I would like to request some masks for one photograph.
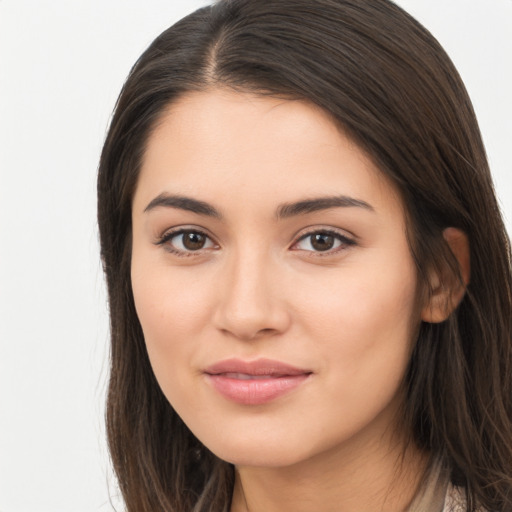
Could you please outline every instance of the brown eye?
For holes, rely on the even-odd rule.
[[[206,245],[207,237],[201,233],[192,231],[182,233],[182,243],[185,249],[192,251],[200,250]]]
[[[333,235],[325,233],[318,233],[311,236],[311,245],[315,250],[320,251],[326,251],[334,247],[335,239]]]
[[[163,245],[170,252],[180,255],[184,255],[203,250],[209,249],[213,249],[217,247],[210,237],[198,230],[188,229],[182,229],[170,232],[164,235],[157,243],[159,245]]]
[[[302,236],[292,249],[297,250],[306,251],[314,253],[330,252],[334,254],[343,249],[356,244],[353,240],[339,233],[331,231],[315,231]]]

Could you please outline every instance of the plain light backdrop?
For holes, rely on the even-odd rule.
[[[109,493],[115,497],[116,491],[104,442],[103,410],[108,354],[108,320],[103,278],[100,266],[96,220],[95,183],[98,157],[115,99],[131,66],[154,37],[184,15],[209,2],[199,0],[0,0],[0,512],[89,512],[110,510]],[[512,167],[510,153],[512,142],[512,0],[398,0],[401,5],[423,23],[441,42],[459,69],[472,98],[480,124],[509,232],[512,225]]]

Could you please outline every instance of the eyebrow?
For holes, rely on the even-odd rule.
[[[318,211],[334,208],[345,207],[355,207],[374,212],[374,208],[367,202],[347,196],[343,195],[339,196],[331,196],[308,199],[290,203],[285,203],[279,206],[276,211],[276,218],[280,219],[312,213]],[[158,207],[163,207],[174,208],[192,212],[200,215],[222,219],[221,213],[213,206],[206,202],[180,195],[171,195],[166,193],[162,193],[153,199],[145,208],[143,212],[148,212]]]
[[[163,193],[156,197],[148,204],[144,210],[144,212],[148,212],[158,207],[169,207],[189,211],[197,214],[217,218],[219,219],[223,217],[218,210],[208,203],[188,197],[179,195],[171,195]]]
[[[303,215],[327,209],[342,207],[353,207],[362,208],[369,211],[374,212],[374,208],[368,203],[364,201],[347,196],[343,195],[339,196],[334,196],[315,198],[300,201],[292,203],[287,203],[278,207],[276,216],[279,218],[286,218],[299,215]]]

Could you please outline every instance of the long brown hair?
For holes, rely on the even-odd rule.
[[[160,35],[134,65],[119,97],[101,157],[98,182],[98,215],[102,258],[108,286],[111,324],[111,363],[107,410],[107,424],[110,452],[128,512],[216,512],[229,510],[233,481],[233,467],[210,453],[189,431],[162,394],[150,366],[130,284],[131,232],[131,203],[147,139],[165,108],[186,91],[223,87],[265,95],[310,100],[324,109],[398,187],[407,211],[411,251],[426,286],[426,268],[449,266],[458,271],[441,233],[451,225],[465,231],[470,241],[471,280],[461,304],[448,320],[439,324],[422,324],[404,383],[406,391],[403,420],[413,442],[450,466],[453,481],[466,489],[469,511],[477,505],[503,512],[512,510],[512,346],[511,337],[512,295],[510,246],[496,200],[482,140],[470,100],[453,64],[433,36],[399,7],[387,0],[223,0],[190,14]]]

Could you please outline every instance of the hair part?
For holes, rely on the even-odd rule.
[[[512,509],[512,363],[511,330],[512,292],[509,243],[496,199],[479,129],[467,92],[451,61],[434,38],[408,14],[388,0],[223,0],[190,14],[161,34],[133,66],[118,100],[100,159],[98,182],[98,218],[102,256],[109,296],[111,336],[111,360],[106,419],[110,452],[128,512],[167,511],[217,512],[229,509],[234,476],[232,466],[211,454],[189,431],[163,395],[152,372],[135,308],[130,280],[131,246],[131,204],[148,139],[169,105],[188,92],[222,88],[312,102],[322,108],[369,156],[398,189],[406,207],[409,242],[422,284],[428,288],[427,269],[452,270],[442,275],[460,277],[458,266],[441,233],[449,226],[462,230],[470,238],[471,280],[459,308],[442,324],[421,324],[404,384],[406,391],[402,421],[413,442],[450,466],[453,480],[467,489],[468,511],[479,505],[502,512]]]

